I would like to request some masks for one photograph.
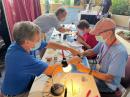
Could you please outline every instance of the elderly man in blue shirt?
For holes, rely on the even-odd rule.
[[[103,18],[97,23],[93,30],[90,31],[90,33],[95,35],[100,36],[104,39],[104,42],[100,42],[92,49],[86,51],[81,54],[81,56],[92,56],[96,54],[97,54],[98,58],[97,62],[97,66],[96,70],[93,70],[88,68],[84,66],[79,64],[75,66],[77,67],[79,71],[88,73],[93,76],[95,77],[97,84],[98,87],[100,92],[103,93],[115,93],[115,91],[119,88],[120,84],[121,78],[124,77],[126,63],[127,63],[128,56],[127,52],[125,48],[117,39],[115,35],[116,24],[115,23],[112,19],[107,18]]]
[[[46,63],[34,57],[34,55],[30,55],[30,52],[39,49],[45,48],[61,49],[68,50],[72,52],[72,54],[76,55],[79,52],[71,48],[55,43],[51,42],[47,43],[43,41],[41,41],[40,36],[40,29],[37,25],[33,23],[28,21],[23,21],[25,22],[19,22],[14,25],[13,36],[15,41],[16,42],[11,44],[7,51],[5,59],[5,76],[1,91],[3,92],[4,97],[27,97],[28,95],[28,93],[34,80],[35,76],[38,76],[43,73],[47,75],[52,75],[52,73],[54,70],[56,66],[61,69],[61,65],[54,65],[50,66]],[[77,64],[78,60],[75,62],[74,60],[76,59],[72,59],[68,62],[70,63]]]

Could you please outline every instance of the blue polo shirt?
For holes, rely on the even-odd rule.
[[[124,77],[125,73],[125,69],[127,62],[128,57],[128,53],[127,53],[126,49],[123,44],[120,43],[115,45],[111,46],[109,50],[107,49],[110,47],[104,42],[105,43],[99,42],[93,49],[96,54],[98,54],[98,61],[101,60],[102,58],[102,61],[100,63],[100,67],[99,71],[103,73],[109,74],[113,76],[114,76],[114,78],[112,82],[111,83],[107,83],[106,81],[106,85],[110,88],[115,91],[117,87],[118,88],[120,86],[121,78]],[[102,57],[107,50],[109,51],[106,54],[103,58],[103,60]]]
[[[16,95],[29,91],[31,87],[34,80],[35,76],[38,76],[44,72],[44,71],[48,66],[48,64],[43,62],[43,61],[40,60],[35,58],[32,54],[31,56],[30,53],[26,52],[20,45],[16,43],[12,43],[8,49],[6,54],[5,61],[5,77],[3,83],[2,88],[1,90],[4,95],[12,95],[10,96]],[[42,42],[40,49],[41,47],[43,48],[48,44],[44,42]]]

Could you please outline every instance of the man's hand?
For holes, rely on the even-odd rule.
[[[72,30],[70,29],[65,28],[66,32],[70,32]]]
[[[72,48],[67,49],[72,53],[73,56],[75,56],[79,54],[80,54],[80,52]]]
[[[76,31],[76,35],[79,37],[83,39],[83,38],[78,31],[77,33]]]
[[[75,65],[82,63],[82,60],[79,58],[81,57],[75,56],[69,60],[68,63]]]
[[[82,38],[78,37],[77,36],[77,41],[82,44],[84,44],[84,40]]]
[[[63,28],[65,27],[61,27],[57,30],[60,32],[67,32],[71,31],[71,29]]]
[[[81,56],[87,56],[88,57],[95,56],[97,54],[92,50],[94,49],[89,49],[79,54]]]
[[[59,72],[63,72],[62,67],[62,65],[60,64],[56,64],[52,65],[51,66],[49,65],[48,67],[43,73],[50,76],[53,76],[59,73]]]
[[[81,72],[88,73],[90,72],[90,69],[88,67],[84,66],[80,57],[76,56],[74,57],[71,59],[70,59],[68,63],[72,64],[73,65],[77,68],[77,70]]]
[[[86,56],[86,52],[85,51],[79,54],[79,56],[82,56],[80,57]]]

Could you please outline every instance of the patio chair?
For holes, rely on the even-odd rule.
[[[128,56],[128,61],[126,65],[125,76],[123,79],[122,77],[121,84],[125,89],[126,87],[126,90],[130,88],[130,56]],[[101,97],[121,97],[122,95],[121,91],[119,89],[113,94],[101,94]]]

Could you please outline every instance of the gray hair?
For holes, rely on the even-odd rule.
[[[35,34],[36,33],[40,33],[41,32],[39,26],[33,23],[34,22],[26,21],[20,21],[22,22],[15,23],[13,30],[13,37],[16,42],[16,43],[20,44],[24,44],[22,43],[26,40],[32,40]]]
[[[58,8],[55,12],[55,15],[58,16],[58,15],[63,13],[66,12],[67,13],[66,9],[62,7]]]

